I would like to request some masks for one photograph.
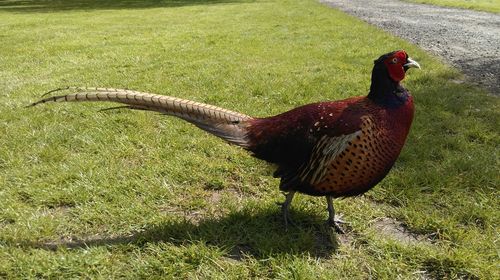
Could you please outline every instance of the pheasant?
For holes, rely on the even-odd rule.
[[[374,63],[368,96],[354,97],[338,101],[323,102],[304,105],[278,115],[264,118],[258,118],[214,106],[178,98],[123,89],[70,87],[53,90],[47,93],[70,91],[63,95],[48,97],[31,104],[31,106],[49,102],[105,101],[126,104],[117,108],[124,108],[154,111],[181,118],[210,133],[251,152],[255,157],[276,165],[275,177],[280,178],[280,190],[284,192],[286,197],[281,206],[286,225],[290,221],[289,212],[290,205],[296,192],[314,196],[325,196],[327,201],[328,222],[337,232],[342,233],[341,221],[336,219],[332,198],[356,196],[362,194],[372,188],[386,176],[401,152],[410,129],[414,112],[413,98],[400,82],[405,78],[406,71],[410,68],[420,68],[419,64],[410,58],[403,49],[382,55]]]

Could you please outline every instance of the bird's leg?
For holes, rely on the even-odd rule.
[[[345,233],[343,229],[340,226],[340,224],[344,224],[345,222],[339,219],[335,219],[335,210],[333,204],[333,197],[331,196],[326,196],[327,204],[327,208],[329,216],[327,222],[328,224],[334,228],[336,232],[340,234],[344,234]]]
[[[290,191],[284,196],[286,197],[284,202],[282,203],[281,204],[281,208],[284,219],[285,225],[285,229],[288,229],[288,223],[292,224],[293,226],[293,221],[290,219],[289,210],[292,200],[295,194],[295,191]]]

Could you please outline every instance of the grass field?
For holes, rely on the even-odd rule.
[[[429,4],[452,7],[477,10],[496,13],[500,13],[500,0],[405,0],[411,2]]]
[[[31,1],[0,1],[0,274],[0,278],[102,279],[117,278],[189,278],[368,279],[496,279],[500,278],[498,232],[500,209],[499,176],[500,119],[499,100],[463,80],[461,74],[416,47],[342,13],[313,1],[96,1]],[[363,197],[335,201],[337,209],[352,227],[345,236],[338,236],[322,223],[326,216],[324,199],[299,196],[292,206],[292,216],[298,225],[285,232],[277,202],[283,201],[272,167],[182,121],[146,112],[126,111],[97,112],[111,104],[53,104],[31,108],[23,108],[47,90],[66,85],[99,86],[135,89],[197,100],[261,117],[274,114],[311,102],[367,94],[373,60],[383,53],[403,47],[424,69],[408,73],[406,84],[415,97],[417,114],[408,142],[391,174]]]

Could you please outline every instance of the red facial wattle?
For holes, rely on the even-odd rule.
[[[396,82],[399,82],[405,78],[405,71],[403,66],[406,62],[408,57],[405,51],[398,51],[384,61],[385,64],[388,70],[389,75],[392,80]]]

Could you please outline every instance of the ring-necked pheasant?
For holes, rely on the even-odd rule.
[[[338,232],[343,232],[335,219],[333,198],[359,195],[373,187],[386,176],[399,155],[409,131],[412,122],[414,110],[412,97],[400,83],[404,79],[406,71],[412,67],[420,68],[419,64],[408,57],[406,51],[400,50],[383,55],[374,62],[369,94],[364,97],[355,97],[339,101],[324,102],[305,105],[275,116],[264,118],[256,118],[214,106],[172,97],[121,89],[68,87],[54,90],[48,93],[65,90],[73,90],[73,93],[45,98],[32,104],[32,106],[48,102],[108,101],[126,104],[125,108],[154,111],[181,118],[231,143],[242,147],[252,152],[255,157],[277,165],[275,176],[281,178],[280,189],[287,193],[282,209],[286,224],[289,219],[289,208],[295,192],[316,196],[326,196],[329,216],[328,221]]]

